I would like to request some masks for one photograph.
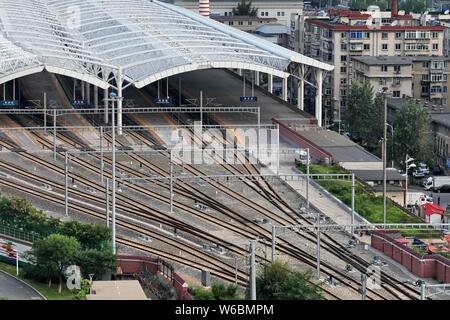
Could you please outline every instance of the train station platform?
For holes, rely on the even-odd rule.
[[[138,280],[122,280],[120,281],[93,281],[92,286],[92,294],[89,294],[86,296],[87,300],[148,300]]]

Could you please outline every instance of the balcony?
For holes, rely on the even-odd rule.
[[[351,45],[350,43],[349,50],[352,51],[363,51],[364,49],[364,45],[361,43],[352,43]]]

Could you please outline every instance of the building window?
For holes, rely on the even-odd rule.
[[[345,55],[341,55],[341,62],[346,62],[347,60],[347,56]]]
[[[341,33],[341,38],[347,38],[347,34],[345,33]]]
[[[325,95],[332,95],[332,89],[330,88],[325,88]]]
[[[252,21],[249,21],[248,24],[249,25],[251,26],[252,25]]]
[[[388,33],[386,32],[382,32],[382,39],[388,39]]]
[[[341,43],[341,50],[347,50],[347,44],[345,43]]]
[[[401,50],[401,45],[402,44],[399,43],[395,44],[395,50]]]
[[[279,12],[277,12],[277,16],[280,16],[282,14]]]
[[[425,68],[429,68],[429,62],[427,61],[423,62],[422,63],[422,67]]]
[[[341,67],[340,70],[341,73],[347,73],[347,68],[345,67]]]
[[[281,12],[281,15],[284,16],[285,16],[285,12]]]
[[[370,50],[370,44],[364,44],[364,50]]]
[[[435,82],[439,82],[443,81],[443,75],[441,74],[431,74],[431,81]]]
[[[429,74],[422,74],[422,81],[429,81]]]
[[[386,65],[382,65],[381,68],[381,72],[387,72],[388,70],[388,66]]]
[[[393,97],[396,98],[400,98],[400,91],[393,91]]]
[[[433,51],[434,50],[438,50],[439,48],[439,44],[437,43],[433,43],[432,46]]]
[[[382,44],[382,50],[388,50],[388,44]]]
[[[234,25],[234,22],[233,21],[229,21],[229,25]]]
[[[432,86],[430,92],[433,93],[442,93],[442,87],[438,86]]]
[[[435,39],[439,37],[439,33],[434,31],[433,33],[432,31],[432,38],[436,38]]]
[[[402,33],[400,32],[396,32],[395,34],[395,38],[398,39],[402,39]]]
[[[239,21],[238,24],[242,26],[243,25],[243,21]]]
[[[422,91],[421,89],[422,94],[428,94],[429,92],[429,86],[422,86]]]
[[[341,86],[342,85],[346,85],[347,83],[347,79],[345,78],[341,78],[340,81]]]
[[[345,89],[341,89],[340,92],[341,97],[342,96],[346,96],[347,94],[347,90]]]
[[[363,32],[361,31],[351,31],[350,34],[350,38],[353,39],[362,39],[363,37]]]
[[[393,80],[393,84],[396,85],[400,85],[401,81],[401,79],[399,78],[394,78]]]
[[[401,70],[401,66],[399,65],[394,65],[394,72],[399,73],[400,73]]]

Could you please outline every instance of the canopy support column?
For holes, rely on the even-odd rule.
[[[108,89],[104,89],[104,120],[105,124],[108,124],[109,120],[108,109]]]
[[[261,72],[257,71],[255,73],[255,85],[259,86],[260,84],[260,73]]]
[[[316,78],[316,82],[317,88],[316,86],[315,116],[318,122],[318,126],[322,127],[322,102],[323,98],[322,89],[323,76],[323,72],[320,68],[315,70]]]
[[[268,74],[268,92],[272,94],[273,94],[273,76],[272,74]]]
[[[98,103],[98,87],[96,86],[94,86],[94,106],[96,110],[97,110],[99,106]]]
[[[285,101],[289,100],[288,99],[288,78],[283,78],[282,81],[282,99]]]
[[[117,99],[118,97],[117,104],[117,127],[118,125],[117,132],[120,137],[123,134],[122,129],[122,115],[123,95],[123,78],[122,69],[119,69],[116,79],[117,85]]]
[[[304,65],[300,65],[299,68],[299,77],[300,79],[298,84],[297,95],[297,104],[299,109],[303,111],[304,109],[304,76],[305,74],[304,69]]]
[[[87,104],[90,105],[91,101],[90,88],[90,86],[91,88],[90,83],[86,82],[86,90]]]

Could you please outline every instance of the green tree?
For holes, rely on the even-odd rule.
[[[108,271],[117,268],[117,262],[116,257],[110,250],[104,250],[88,249],[80,251],[76,257],[76,263],[80,268],[83,274],[84,278],[88,278],[89,274],[95,274],[98,279],[100,277]]]
[[[312,276],[310,272],[303,273],[298,271],[292,270],[286,262],[276,261],[272,264],[268,264],[264,265],[260,273],[257,277],[256,282],[257,298],[261,300],[318,300],[322,299],[321,289],[311,281]]]
[[[407,101],[402,107],[398,114],[394,123],[394,150],[397,163],[404,165],[406,154],[416,159],[419,161],[431,164],[434,157],[434,133],[432,127],[432,119],[430,114],[427,109],[412,101]]]
[[[256,16],[257,14],[258,9],[252,6],[252,0],[241,0],[237,5],[237,7],[232,9],[233,15],[238,16]]]
[[[384,104],[381,98],[374,98],[374,94],[372,86],[367,82],[360,84],[355,81],[352,85],[348,101],[348,105],[344,115],[344,120],[353,139],[360,141],[361,144],[372,152],[378,148],[379,141],[382,136],[382,127],[383,123],[382,112]]]
[[[34,242],[31,250],[28,255],[32,263],[36,265],[38,271],[44,272],[49,284],[51,288],[51,281],[53,277],[59,277],[59,287],[58,292],[61,293],[62,289],[62,282],[64,274],[64,270],[70,265],[74,264],[81,248],[80,244],[76,238],[58,234],[53,234],[45,238]]]
[[[351,0],[350,4],[350,8],[353,10],[361,10],[359,11],[365,10],[371,5],[375,5],[379,6],[381,11],[383,11],[387,10],[388,6],[388,0]]]
[[[191,293],[195,300],[236,300],[240,299],[238,292],[238,287],[233,284],[227,286],[221,283],[214,283],[210,289],[200,288],[195,288],[191,289]]]
[[[417,13],[421,13],[425,12],[426,8],[426,0],[402,0],[400,1],[399,2],[399,10],[403,10],[407,13],[412,12]]]

